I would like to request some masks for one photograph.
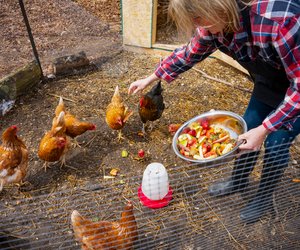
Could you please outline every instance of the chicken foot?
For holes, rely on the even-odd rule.
[[[71,143],[73,148],[75,148],[77,147],[81,148],[81,146],[77,140],[75,139],[77,138],[74,138]]]
[[[15,184],[18,188],[19,189],[23,187],[24,186],[28,185],[32,185],[29,181],[25,181],[21,180],[19,183],[15,183]]]
[[[152,131],[154,127],[154,126],[152,121],[149,125],[149,131],[151,132]]]
[[[73,170],[77,170],[77,169],[71,166],[66,164],[66,159],[65,155],[63,156],[62,157],[60,161],[61,162],[60,166],[60,169],[64,168],[62,167],[67,167],[73,169]]]
[[[145,130],[146,126],[146,123],[143,123],[142,126],[142,132],[145,136],[146,132]]]
[[[43,167],[46,173],[47,168],[50,168],[50,166],[49,162],[45,161],[43,164],[43,165],[42,169]]]
[[[146,128],[148,127],[149,132],[151,132],[152,131],[154,126],[153,127],[153,122],[149,123],[145,122],[147,123],[143,123],[142,130],[142,132],[144,135],[148,133],[146,133]]]
[[[118,132],[118,140],[120,143],[121,139],[124,139],[123,135],[122,137],[122,132],[120,129]]]
[[[77,169],[66,164],[66,162],[65,157],[61,157],[63,158],[60,160],[60,168],[66,167],[70,168],[74,170],[75,170]],[[42,168],[44,168],[45,172],[46,172],[48,168],[51,168],[50,163],[46,161],[45,161]]]
[[[61,158],[60,163],[60,168],[65,167],[63,166],[67,166],[66,163],[66,159],[64,154]]]

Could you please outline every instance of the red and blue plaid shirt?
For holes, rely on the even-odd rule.
[[[197,28],[196,33],[187,45],[177,49],[159,65],[155,72],[158,77],[170,82],[174,80],[178,75],[188,70],[196,64],[204,59],[217,49],[220,45],[225,46],[229,50],[228,55],[232,56],[241,61],[250,61],[257,56],[253,51],[253,45],[259,48],[259,55],[262,59],[276,68],[283,64],[287,77],[291,83],[286,93],[285,97],[276,110],[272,113],[264,120],[263,125],[269,130],[274,131],[282,127],[283,125],[291,127],[294,119],[300,115],[300,0],[257,0],[251,7],[250,12],[252,39],[248,40],[247,28],[243,26],[243,21],[241,16],[241,29],[233,34],[230,38],[221,34],[217,34],[213,35],[206,30],[201,28]]]

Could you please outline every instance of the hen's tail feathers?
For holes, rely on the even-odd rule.
[[[57,132],[61,130],[61,129],[65,127],[65,112],[63,111],[62,110],[57,118],[55,117],[53,120],[52,124],[52,128]]]
[[[118,84],[115,89],[114,95],[119,95],[119,89]]]
[[[60,95],[59,104],[57,105],[64,105],[63,99]]]
[[[88,227],[91,223],[90,221],[82,217],[78,211],[76,210],[74,210],[71,215],[71,222],[75,235],[75,236],[78,240],[82,241],[82,240],[86,233],[86,231],[92,233],[92,230],[87,228],[90,228]]]
[[[131,201],[128,201],[128,202],[123,211],[121,215],[121,217],[120,222],[123,223],[127,223],[134,222],[135,220],[135,218],[133,214],[133,206]]]
[[[79,223],[83,221],[83,219],[79,212],[76,210],[74,210],[71,215],[71,221],[73,226],[77,226]]]
[[[122,100],[120,94],[118,84],[115,89],[115,91],[112,98],[112,102],[121,102]]]
[[[55,115],[58,116],[60,116],[58,115],[62,112],[60,111],[65,111],[65,106],[64,105],[63,98],[60,96],[59,102],[55,110]]]
[[[163,90],[161,86],[161,80],[159,80],[157,84],[153,86],[151,90],[150,89],[150,93],[152,93],[154,95],[159,95],[161,94]]]
[[[79,233],[80,230],[80,235],[82,231],[85,224],[85,220],[80,214],[77,210],[74,210],[71,215],[71,223],[75,232]]]
[[[119,97],[120,95],[119,86],[117,85],[115,89],[115,91],[113,97]]]
[[[128,201],[128,202],[125,207],[124,210],[128,210],[132,211],[133,209],[133,205],[131,201]]]

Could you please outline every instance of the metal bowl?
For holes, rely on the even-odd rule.
[[[237,140],[238,136],[246,132],[247,132],[247,125],[244,119],[239,115],[235,113],[229,111],[217,110],[212,110],[201,114],[189,120],[182,125],[176,132],[173,138],[172,146],[174,151],[176,155],[182,159],[187,161],[201,164],[208,163],[216,163],[220,161],[225,162],[232,160],[237,153],[238,149],[242,142],[241,141],[237,142],[234,148],[226,154],[219,156],[215,158],[197,160],[199,159],[190,158],[185,156],[180,153],[177,143],[177,139],[184,129],[190,124],[195,121],[208,120],[209,124],[217,124],[222,126],[222,128],[228,131],[230,135],[230,137]]]

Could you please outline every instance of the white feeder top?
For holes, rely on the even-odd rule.
[[[166,170],[164,166],[160,163],[155,162],[150,164],[149,164],[144,172],[143,176],[142,185],[142,190],[145,196],[152,200],[159,200],[165,197],[165,196],[168,192],[169,188],[168,175]]]
[[[154,177],[155,177],[159,176],[164,175],[166,174],[166,170],[164,166],[160,163],[155,162],[150,164],[149,164],[146,169],[144,173],[145,174],[149,175],[151,177],[149,178]]]

